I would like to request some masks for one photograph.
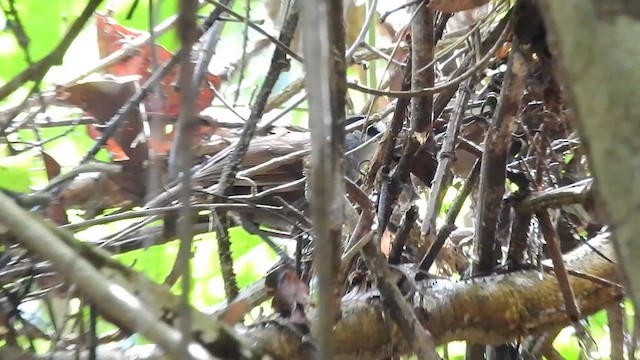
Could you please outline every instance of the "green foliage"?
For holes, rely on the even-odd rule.
[[[8,21],[4,14],[0,13],[0,64],[0,86],[29,67],[29,61],[36,62],[50,53],[60,42],[70,27],[86,6],[87,1],[65,0],[49,0],[45,2],[37,0],[15,1],[16,10],[27,40],[26,49],[22,48],[15,35],[13,23]],[[93,65],[98,58],[95,24],[91,18],[67,53],[61,66],[54,67],[47,75],[44,86],[51,83],[62,82],[72,77],[77,71],[87,69]],[[99,11],[105,12],[108,5],[113,5],[114,17],[121,25],[134,29],[149,31],[149,7],[147,1],[140,1],[130,19],[126,19],[133,2],[132,0],[113,2],[104,2]],[[154,10],[156,14],[155,25],[178,12],[178,0],[163,0]],[[170,30],[158,38],[157,42],[170,51],[175,51],[179,45],[175,30]],[[17,101],[26,95],[27,88],[23,88],[9,97],[8,101]],[[199,13],[208,14],[213,7],[205,6]]]
[[[28,55],[34,61],[41,59],[54,49],[57,44],[64,35],[65,31],[80,13],[86,4],[86,1],[62,0],[55,0],[44,2],[37,0],[27,0],[25,1],[15,1],[15,5],[20,21],[28,39]],[[0,15],[5,24],[4,31],[0,32],[0,61],[3,65],[0,69],[0,81],[5,82],[28,67],[26,57],[11,29],[6,22],[4,15]]]
[[[10,156],[0,157],[0,188],[3,189],[23,193],[29,192],[30,180],[29,169],[36,152],[30,151],[21,154]],[[5,145],[2,150],[2,155],[6,155],[7,150]]]
[[[21,130],[11,136],[24,145],[15,147],[19,151],[26,151],[12,157],[5,160],[12,166],[3,166],[5,159],[0,160],[0,187],[19,192],[27,192],[32,188],[40,188],[47,184],[49,180],[46,174],[42,158],[37,150],[30,150],[37,142],[36,134],[30,130]],[[89,148],[93,145],[94,140],[89,137],[84,126],[69,127],[47,128],[39,130],[40,137],[44,139],[56,139],[43,145],[43,150],[59,163],[63,172],[68,168],[76,166]],[[109,155],[105,150],[101,150],[95,158],[100,161],[109,161]],[[20,172],[13,177],[5,177],[5,172]],[[6,155],[6,150],[1,152]]]
[[[225,296],[220,267],[218,259],[217,243],[214,234],[203,234],[195,237],[192,248],[193,256],[191,263],[192,273],[192,301],[195,306],[202,309],[214,305],[223,300]],[[265,245],[259,237],[247,233],[241,228],[236,227],[229,229],[231,241],[231,250],[239,286],[243,287],[257,280],[272,266],[276,259],[276,255]],[[133,266],[135,270],[142,271],[153,280],[162,283],[173,267],[178,251],[179,245],[176,240],[169,243],[133,251],[118,256],[119,260],[125,264]],[[179,282],[172,289],[176,294],[181,292]]]
[[[150,26],[149,19],[149,1],[139,1],[130,19],[126,19],[132,4],[132,1],[120,1],[114,9],[114,18],[122,25],[129,28],[148,31]],[[153,12],[156,12],[154,26],[156,26],[165,19],[177,13],[178,5],[178,0],[165,0],[160,2],[154,2],[155,7]],[[156,42],[163,46],[170,51],[175,51],[178,46],[178,40],[175,30],[172,29],[156,39]]]

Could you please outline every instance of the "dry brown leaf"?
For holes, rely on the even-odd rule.
[[[154,51],[160,65],[171,58],[172,54],[161,46],[156,44],[151,45],[145,44],[132,55],[108,67],[106,72],[116,76],[140,75],[142,84],[151,77],[151,65],[152,53]],[[120,49],[130,41],[146,34],[146,32],[127,28],[121,25],[109,14],[102,14],[96,13],[95,17],[97,32],[97,38],[100,56],[104,58]],[[160,86],[165,97],[160,101],[153,101],[150,95],[145,101],[148,113],[161,114],[177,117],[180,109],[180,98],[175,85],[179,70],[178,65],[160,81]],[[220,79],[206,71],[204,83],[200,87],[196,101],[199,112],[209,106],[214,97],[213,88],[219,88],[221,83]]]
[[[489,0],[431,0],[427,6],[433,10],[440,11],[446,13],[452,13],[469,10],[488,4]]]
[[[249,302],[245,299],[240,299],[232,302],[226,307],[220,316],[219,320],[225,324],[229,326],[234,326],[242,321],[242,320],[246,314],[250,309]]]

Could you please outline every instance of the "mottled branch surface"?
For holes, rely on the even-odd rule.
[[[496,264],[494,253],[494,247],[496,236],[496,227],[504,193],[505,193],[506,164],[511,137],[515,124],[516,117],[518,112],[525,83],[526,67],[524,60],[518,51],[511,51],[497,109],[487,132],[485,140],[485,150],[483,154],[479,184],[479,202],[478,209],[479,219],[476,225],[475,247],[478,264],[474,271],[483,273],[491,270]]]
[[[414,305],[425,312],[425,326],[431,333],[438,344],[456,340],[467,340],[477,343],[498,345],[532,333],[541,333],[570,324],[555,275],[541,273],[535,270],[527,270],[513,273],[453,283],[438,283],[433,287],[422,289]],[[407,353],[409,349],[399,328],[386,315],[379,297],[376,293],[365,293],[343,298],[342,317],[335,329],[336,359],[360,359],[383,358]],[[311,359],[308,347],[301,345],[299,335],[292,332],[290,328],[273,322],[267,322],[249,330],[247,335],[281,358],[292,359]],[[583,316],[590,315],[622,297],[617,289],[575,277],[569,278]],[[602,258],[585,245],[564,256],[568,269],[610,280],[616,281],[616,265]],[[590,244],[607,256],[613,256],[608,233],[591,240]]]
[[[539,1],[548,32],[548,41],[574,113],[589,152],[591,165],[597,187],[601,195],[614,232],[616,249],[628,281],[630,295],[637,306],[640,302],[640,274],[637,270],[637,260],[640,256],[640,244],[635,237],[640,227],[637,217],[640,206],[640,189],[637,184],[640,173],[640,159],[637,155],[640,151],[640,121],[640,109],[638,105],[640,77],[640,48],[636,40],[640,38],[640,3],[632,0],[598,1],[569,0],[565,1]]]
[[[342,227],[345,222],[344,203],[344,174],[346,82],[346,74],[344,28],[341,14],[343,13],[341,0],[302,0],[303,40],[303,48],[306,74],[305,85],[309,101],[309,128],[311,132],[311,166],[309,178],[310,205],[316,241],[314,249],[314,262],[317,266],[318,286],[318,307],[322,316],[315,319],[313,332],[317,343],[317,359],[332,359],[334,343],[332,328],[339,310],[341,286],[337,272],[340,266]]]

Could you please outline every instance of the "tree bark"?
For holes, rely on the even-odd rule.
[[[556,1],[544,0],[539,2],[547,30],[547,36],[559,74],[583,137],[583,143],[587,146],[591,168],[595,176],[595,183],[604,203],[614,234],[614,245],[628,284],[628,292],[636,306],[640,306],[640,273],[636,262],[640,257],[640,244],[637,240],[640,223],[636,220],[640,207],[640,188],[638,182],[640,175],[640,138],[640,107],[637,102],[640,97],[640,48],[636,40],[640,38],[640,2],[633,0],[589,1],[579,0]],[[640,319],[638,312],[635,318]]]
[[[421,300],[413,304],[417,312],[423,315],[424,327],[430,331],[437,344],[460,340],[492,345],[502,344],[533,333],[537,334],[570,324],[555,275],[530,270],[503,275],[497,275],[460,282],[442,282],[428,288],[421,288],[422,284],[415,284],[420,291],[412,298]],[[376,291],[345,297],[342,303],[342,318],[335,326],[335,359],[376,359],[404,355],[411,351],[397,325],[389,320]],[[283,359],[311,359],[310,344],[306,345],[292,329],[280,322],[268,321],[248,329],[246,334],[271,354]],[[591,281],[571,276],[570,281],[583,316],[587,316],[607,306],[622,296],[620,288],[602,285]],[[587,274],[611,281],[616,281],[616,264],[609,262],[584,245],[564,257],[568,269]],[[610,258],[615,257],[607,233],[591,241],[591,245]],[[316,316],[311,312],[310,319]]]

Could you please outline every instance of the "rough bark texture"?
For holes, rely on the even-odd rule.
[[[425,326],[431,333],[438,344],[456,340],[466,340],[478,343],[496,345],[505,343],[531,333],[542,333],[570,323],[564,308],[564,304],[555,275],[530,270],[499,276],[494,276],[455,283],[440,283],[415,295],[417,311],[424,313],[427,319]],[[343,298],[342,317],[335,327],[335,359],[376,359],[406,354],[409,350],[400,330],[384,311],[379,296],[374,293],[359,294]],[[247,335],[278,357],[286,359],[311,359],[310,344],[305,345],[291,327],[274,322],[267,322],[248,331]],[[583,316],[589,315],[622,297],[618,290],[571,276],[570,281]],[[616,266],[596,254],[587,247],[583,246],[564,257],[569,269],[611,280],[616,280]],[[607,239],[608,234],[591,241],[591,245],[602,251],[607,256],[613,256],[613,251]]]
[[[640,274],[637,270],[637,260],[640,256],[640,244],[636,237],[640,228],[637,216],[640,205],[640,189],[637,184],[640,173],[640,139],[640,106],[638,106],[640,77],[640,48],[637,41],[640,37],[640,2],[632,0],[601,1],[593,0],[578,0],[556,1],[539,1],[548,31],[548,40],[562,81],[589,152],[591,168],[595,176],[595,182],[601,195],[615,235],[615,247],[628,281],[628,291],[637,307],[640,302]]]
[[[506,164],[511,137],[515,124],[515,119],[518,112],[525,83],[526,66],[522,57],[518,51],[511,51],[509,58],[506,73],[497,109],[487,132],[485,140],[485,150],[483,154],[479,185],[479,198],[478,213],[479,219],[476,225],[475,249],[478,260],[477,266],[474,266],[474,273],[485,273],[491,271],[496,264],[494,250],[496,235],[496,227],[505,190]]]
[[[412,77],[411,90],[419,90],[423,88],[433,87],[435,79],[433,66],[423,69],[424,67],[432,62],[434,57],[434,26],[433,11],[425,5],[416,10],[416,16],[411,25],[412,33]],[[424,132],[430,129],[432,121],[433,99],[433,94],[422,97],[416,97],[412,99],[411,114],[411,129],[417,132]]]
[[[305,85],[309,102],[309,126],[311,133],[311,168],[309,177],[310,193],[310,204],[315,236],[314,262],[317,266],[319,311],[323,314],[315,320],[313,332],[317,347],[317,359],[331,359],[334,345],[332,330],[339,309],[341,284],[337,283],[339,278],[342,227],[345,221],[344,188],[344,180],[346,77],[344,30],[341,0],[302,0],[303,44],[306,78]]]

